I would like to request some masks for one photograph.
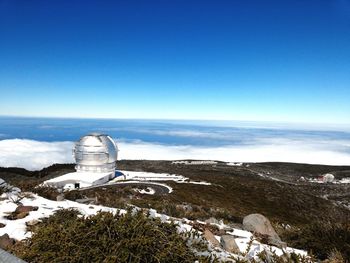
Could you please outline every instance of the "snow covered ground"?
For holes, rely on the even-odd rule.
[[[342,179],[338,181],[338,183],[345,184],[350,184],[350,178],[342,178]]]
[[[202,181],[193,181],[186,177],[179,175],[163,173],[140,172],[119,170],[116,178],[108,181],[110,174],[106,173],[99,173],[79,172],[69,173],[46,181],[42,184],[53,186],[60,188],[64,187],[65,190],[74,189],[74,183],[78,181],[80,189],[87,189],[111,185],[136,183],[143,184],[145,183],[150,184],[167,187],[170,194],[173,190],[172,188],[164,183],[160,183],[158,182],[173,181],[179,183],[184,183],[204,185],[211,185],[211,183]]]
[[[154,195],[155,194],[155,190],[153,188],[149,187],[145,188],[147,189],[141,189],[135,188],[134,190],[142,194]]]
[[[229,162],[227,163],[226,164],[226,165],[231,166],[241,166],[244,164],[241,162]]]
[[[68,173],[58,177],[53,178],[44,182],[44,184],[55,187],[60,188],[74,189],[74,183],[79,183],[79,187],[81,188],[88,187],[94,185],[101,184],[105,183],[109,181],[109,179],[113,173],[102,173],[84,172],[71,172],[73,173]]]
[[[12,212],[14,212],[18,205],[12,200],[19,198],[17,194],[10,193],[6,193],[1,195],[0,208],[1,206],[0,215],[0,222],[6,225],[4,226],[6,227],[0,228],[0,236],[6,233],[11,237],[20,240],[31,236],[31,233],[26,231],[26,223],[30,221],[35,220],[52,215],[56,211],[60,209],[74,208],[81,212],[84,215],[91,215],[97,213],[97,211],[103,211],[115,213],[119,211],[124,211],[119,209],[93,205],[87,205],[67,200],[61,201],[59,202],[46,199],[35,194],[31,194],[24,198],[19,201],[26,206],[37,206],[39,210],[35,211],[31,211],[27,217],[21,219],[13,220],[6,219],[6,216]]]
[[[60,201],[52,201],[32,193],[21,193],[17,191],[11,192],[2,194],[0,198],[0,223],[2,223],[6,226],[0,229],[0,236],[6,233],[12,238],[19,240],[22,240],[31,236],[31,232],[26,231],[26,223],[30,221],[37,220],[51,215],[56,211],[60,209],[74,208],[81,212],[83,215],[87,216],[95,214],[99,211],[105,211],[115,213],[125,213],[126,210],[96,205],[88,205],[66,200]],[[149,209],[150,218],[155,217],[159,218],[163,222],[169,222],[174,221],[177,225],[178,232],[188,232],[194,230],[192,226],[194,222],[185,218],[183,219],[172,218],[166,215],[157,213],[155,209]],[[246,252],[248,245],[251,241],[252,235],[250,232],[238,229],[232,228],[232,230],[226,233],[234,236],[241,253]],[[22,205],[35,206],[39,207],[37,211],[31,211],[28,216],[21,219],[11,220],[7,219],[6,216],[15,210],[18,206],[15,201],[20,199]],[[254,240],[248,253],[248,257],[254,257],[260,252],[264,250],[275,252],[278,255],[282,255],[283,251],[277,247],[265,245],[255,240]],[[208,248],[209,253],[217,256],[222,259],[226,259],[232,256],[242,256],[240,255],[235,255],[219,248],[214,248],[210,245]],[[308,255],[305,251],[293,249],[294,248],[286,248],[285,251],[289,253],[293,252],[302,255]],[[220,224],[212,224],[222,229],[226,229],[230,227],[220,222]],[[147,189],[147,193],[152,193],[152,189]],[[203,222],[196,222],[199,223],[206,224]],[[220,239],[217,235],[216,239]]]
[[[185,161],[173,161],[172,164],[177,164],[194,165],[214,165],[218,163],[215,161],[203,161],[199,160],[191,161],[183,160]]]

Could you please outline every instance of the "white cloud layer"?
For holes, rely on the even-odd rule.
[[[210,160],[216,160],[232,162],[265,162],[269,161],[306,163],[336,165],[350,165],[350,153],[342,150],[350,145],[348,141],[338,143],[324,141],[307,143],[303,140],[298,141],[285,139],[280,139],[272,140],[260,141],[257,145],[245,145],[218,147],[176,146],[170,146],[140,142],[129,143],[123,142],[118,143],[119,149],[119,159],[173,160],[189,159]],[[0,166],[5,167],[20,167],[32,170],[37,170],[55,163],[73,163],[72,152],[73,142],[44,142],[22,139],[10,139],[8,140],[0,140]]]
[[[73,163],[72,151],[73,143],[71,142],[45,142],[23,139],[9,139],[7,140],[0,140],[0,167],[18,167],[25,168],[29,170],[39,170],[52,164],[57,163]]]
[[[231,162],[268,162],[272,161],[281,162],[291,162],[334,165],[350,165],[350,154],[348,153],[335,150],[328,150],[327,147],[321,147],[312,144],[308,145],[304,143],[295,143],[285,140],[274,143],[261,145],[245,146],[205,147],[187,146],[168,146],[143,143],[129,144],[131,143],[120,143],[120,157],[123,159],[139,159],[162,160],[196,159],[203,160],[215,160]]]

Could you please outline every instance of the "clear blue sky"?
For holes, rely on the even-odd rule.
[[[270,1],[234,0],[192,1],[188,0],[100,1],[32,1],[0,0],[0,115],[76,117],[195,119],[217,119],[339,123],[350,124],[350,0],[282,0]]]

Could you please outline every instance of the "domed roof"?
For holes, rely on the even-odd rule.
[[[96,165],[101,165],[109,163],[114,163],[117,159],[117,151],[118,153],[117,147],[114,141],[110,136],[103,134],[96,133],[92,133],[85,136],[81,137],[79,141],[76,142],[74,150],[74,155],[77,164]]]

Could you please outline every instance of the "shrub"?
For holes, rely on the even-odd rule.
[[[251,262],[254,263],[268,262],[275,263],[311,263],[315,262],[315,259],[311,256],[302,256],[294,253],[288,254],[284,254],[280,256],[278,256],[275,252],[271,252],[263,251],[257,254],[257,260],[253,259],[252,260]]]
[[[21,189],[23,192],[28,191],[33,191],[35,188],[40,182],[40,181],[33,179],[27,179],[23,180],[14,180],[13,184],[17,187]]]
[[[336,250],[340,252],[344,258],[350,258],[350,222],[346,220],[343,222],[336,223],[314,222],[309,224],[303,227],[298,230],[293,230],[285,232],[282,236],[283,239],[287,241],[289,245],[294,247],[298,247],[312,251],[318,258],[324,260],[329,256]]]
[[[34,232],[31,238],[18,243],[14,248],[14,252],[20,257],[29,262],[114,262],[193,262],[197,259],[199,259],[188,245],[189,238],[177,233],[175,224],[161,223],[159,219],[150,219],[141,212],[134,213],[130,211],[123,215],[113,215],[112,213],[102,212],[89,217],[83,217],[73,210],[60,210],[50,217],[44,220]]]
[[[64,195],[66,199],[74,201],[77,199],[81,199],[86,197],[82,194],[82,191],[74,190],[70,190],[72,191],[68,191],[64,192]]]
[[[43,186],[38,186],[34,188],[33,189],[32,191],[40,196],[41,196],[47,199],[56,201],[59,194],[59,193],[56,188],[49,186],[45,186],[41,185]]]

